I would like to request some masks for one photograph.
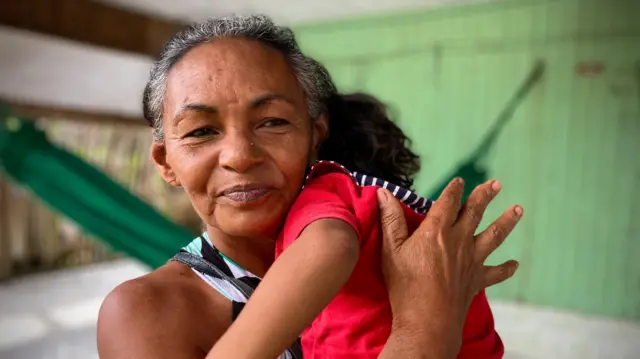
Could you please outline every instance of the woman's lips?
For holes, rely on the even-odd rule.
[[[267,188],[249,188],[247,189],[240,189],[224,192],[223,196],[236,203],[241,204],[249,204],[257,201],[264,197],[268,192]]]

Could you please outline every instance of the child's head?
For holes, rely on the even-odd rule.
[[[359,93],[344,95],[337,95],[328,101],[329,129],[329,136],[321,145],[319,153],[319,159],[336,161],[350,170],[374,176],[404,187],[408,189],[412,189],[414,176],[420,169],[419,157],[409,148],[411,141],[397,125],[390,119],[385,105],[371,95]]]
[[[409,188],[419,167],[417,156],[406,147],[408,141],[400,129],[388,118],[383,105],[373,98],[365,95],[339,95],[326,69],[300,51],[290,29],[276,26],[263,15],[212,20],[187,28],[170,39],[152,70],[143,98],[144,115],[153,129],[152,157],[162,177],[171,185],[183,187],[195,209],[207,225],[230,237],[273,238],[301,188],[307,166],[317,159],[335,160],[353,170],[368,173]]]

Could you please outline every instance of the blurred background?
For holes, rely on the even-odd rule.
[[[150,132],[141,117],[141,95],[152,60],[162,45],[182,24],[233,13],[264,13],[293,27],[304,49],[327,66],[342,91],[360,90],[373,93],[391,106],[423,160],[417,188],[424,195],[437,195],[440,185],[456,174],[477,182],[488,176],[502,180],[503,190],[486,217],[495,217],[511,202],[525,206],[526,218],[491,260],[497,262],[508,257],[520,259],[521,267],[515,278],[489,291],[498,327],[507,347],[506,358],[640,358],[640,109],[640,0],[326,0],[322,1],[88,0],[0,0],[0,175],[0,359],[95,358],[95,322],[101,300],[115,285],[149,271],[200,230],[200,222],[182,193],[165,186],[148,159]],[[144,202],[134,203],[141,212],[102,221],[133,228],[139,220],[185,235],[183,243],[172,242],[156,252],[129,253],[130,240],[100,231],[90,213],[120,208],[99,198],[109,198],[72,175],[92,173],[90,168],[98,169]],[[76,183],[65,189],[55,183]]]

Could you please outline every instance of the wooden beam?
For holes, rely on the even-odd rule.
[[[159,52],[162,46],[183,24],[155,18],[123,10],[88,0],[0,0],[0,24],[19,29],[56,36],[83,43],[98,46],[155,57]]]
[[[8,184],[7,180],[3,178],[3,174],[0,172],[0,280],[8,279],[11,275],[13,265],[12,256],[12,241],[9,228],[10,224],[9,215],[11,211],[9,204],[10,201]]]
[[[126,116],[113,114],[98,113],[82,110],[59,108],[61,107],[52,107],[7,101],[0,101],[8,104],[12,111],[18,115],[35,118],[58,119],[86,122],[91,122],[105,124],[115,124],[128,126],[147,127],[147,122],[141,117]]]

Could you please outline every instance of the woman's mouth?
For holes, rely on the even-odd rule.
[[[243,205],[250,204],[258,201],[265,197],[269,191],[269,189],[265,187],[255,186],[237,186],[223,191],[222,196],[238,204]]]

